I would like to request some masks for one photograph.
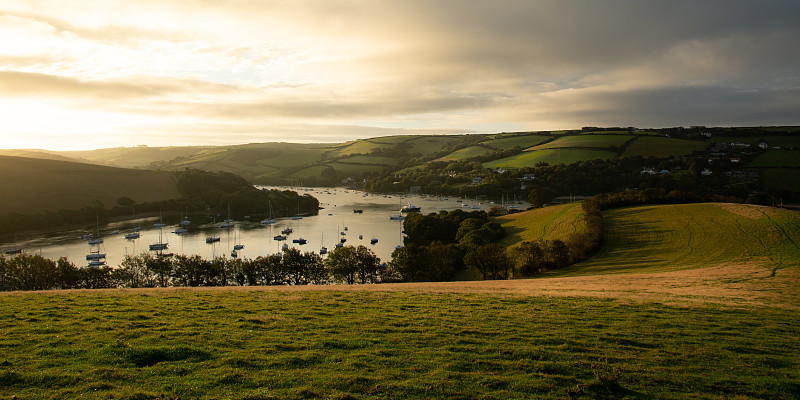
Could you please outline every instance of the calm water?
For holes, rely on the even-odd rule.
[[[473,199],[466,199],[412,196],[395,196],[375,195],[339,188],[306,188],[299,191],[313,196],[319,200],[322,208],[317,215],[308,215],[299,220],[289,218],[279,218],[275,224],[264,226],[260,224],[261,216],[235,221],[235,227],[227,230],[218,228],[222,216],[215,218],[194,216],[186,234],[179,235],[172,232],[179,228],[179,218],[165,219],[166,226],[160,230],[152,226],[159,218],[140,219],[101,225],[100,230],[104,241],[99,250],[107,255],[107,265],[118,266],[126,254],[133,255],[149,251],[148,245],[159,242],[159,234],[169,246],[165,252],[190,255],[197,254],[206,259],[222,256],[229,257],[235,244],[241,244],[245,247],[238,252],[240,257],[253,259],[259,256],[280,252],[283,242],[304,251],[318,252],[323,245],[331,252],[342,237],[346,239],[345,245],[364,245],[370,248],[384,261],[388,262],[395,247],[402,242],[402,221],[390,220],[390,216],[399,214],[400,206],[409,203],[421,207],[424,214],[460,208],[471,212],[474,206],[486,211],[493,205],[487,201],[480,204]],[[0,247],[3,251],[14,248],[21,248],[26,253],[40,254],[54,260],[64,255],[77,266],[87,265],[86,256],[93,248],[81,236],[86,233],[95,233],[97,229],[88,225],[85,229],[65,231],[13,243],[3,243]],[[285,242],[274,241],[273,237],[289,226],[293,231]],[[123,237],[136,226],[140,226],[140,239],[128,240]],[[207,244],[205,239],[210,236],[220,237],[220,242]],[[301,237],[309,241],[304,245],[292,243],[293,239]],[[364,213],[354,213],[353,209],[362,209]],[[369,243],[373,237],[379,240],[374,244]],[[111,233],[119,229],[118,235]]]

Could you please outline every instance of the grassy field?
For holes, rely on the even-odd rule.
[[[447,155],[436,160],[437,161],[455,161],[477,156],[488,153],[493,151],[492,149],[480,146],[470,146],[453,152]]]
[[[795,192],[800,192],[800,169],[796,168],[768,168],[759,170],[763,181],[764,188],[769,191],[774,190],[787,190]]]
[[[6,156],[0,156],[0,181],[3,185],[0,195],[0,208],[1,212],[38,213],[48,210],[77,209],[84,207],[95,201],[100,201],[107,207],[112,207],[120,197],[127,196],[137,202],[146,202],[178,198],[182,196],[173,177],[168,172],[125,169],[80,163]]]
[[[512,148],[518,146],[525,148],[532,147],[544,142],[552,139],[552,136],[542,135],[535,135],[532,134],[528,135],[522,135],[506,137],[501,137],[481,142],[481,144],[493,147],[494,148],[503,150]]]
[[[169,398],[231,399],[382,398],[524,399],[531,398],[651,398],[655,399],[740,398],[798,398],[800,383],[799,341],[800,324],[795,311],[776,307],[733,308],[710,305],[688,307],[597,298],[503,295],[427,290],[410,286],[396,291],[212,290],[168,290],[19,294],[2,294],[4,306],[0,314],[0,395],[21,398],[89,398],[146,399]]]
[[[767,151],[758,155],[749,165],[749,167],[790,167],[795,168],[800,167],[800,150],[767,150]]]
[[[538,239],[565,240],[572,234],[582,232],[585,228],[585,223],[582,219],[583,213],[580,202],[560,205],[551,206],[503,216],[497,218],[498,222],[502,225],[506,232],[506,236],[501,243],[506,246],[510,247],[525,241],[533,241]]]
[[[636,137],[632,135],[577,135],[575,136],[567,136],[558,138],[550,142],[528,148],[527,150],[559,149],[564,148],[589,148],[604,149],[612,147],[621,147],[627,142]]]
[[[748,205],[703,203],[696,204],[634,207],[610,210],[604,213],[605,233],[601,249],[590,259],[561,272],[559,274],[590,274],[632,272],[662,272],[739,263],[753,263],[770,268],[800,267],[800,214],[761,206]]]
[[[614,152],[602,150],[584,149],[546,149],[548,150],[529,151],[513,156],[489,162],[482,164],[487,168],[495,168],[499,167],[508,168],[512,168],[531,167],[540,162],[545,162],[552,165],[559,164],[568,164],[581,161],[585,161],[597,159],[613,159],[616,155]]]
[[[620,157],[641,156],[646,158],[651,156],[659,158],[663,157],[687,155],[693,152],[702,150],[708,145],[704,142],[672,138],[643,136],[637,138],[630,143]]]

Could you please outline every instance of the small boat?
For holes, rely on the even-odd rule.
[[[150,244],[149,246],[149,250],[153,251],[157,251],[164,250],[168,248],[168,243],[164,243],[158,242],[160,243]]]
[[[356,213],[363,213],[363,209],[354,209],[353,212]]]
[[[87,254],[86,259],[87,261],[100,260],[106,258],[106,254],[104,253],[92,253],[88,255]]]
[[[296,243],[302,245],[306,244],[307,242],[307,240],[303,238],[299,238],[297,239],[293,239],[293,241],[291,242]]]
[[[112,230],[112,235],[116,235],[120,233],[120,231],[118,230],[114,230],[113,232]]]
[[[340,241],[340,243],[344,243],[348,240],[345,238],[341,238]]]
[[[372,243],[370,244],[375,244],[379,241],[378,240],[377,238],[372,238],[370,242]]]
[[[186,234],[189,231],[185,228],[178,228],[175,230],[171,232],[178,235]]]
[[[11,249],[4,252],[4,254],[9,255],[21,254],[22,253],[22,249],[17,248],[15,249]]]
[[[97,238],[95,239],[90,239],[88,242],[89,245],[93,245],[100,244],[104,242],[104,239],[102,238]]]
[[[132,240],[140,238],[140,233],[138,232],[132,232],[124,235],[124,238],[128,240]]]
[[[389,217],[390,220],[404,220],[405,218],[404,216],[400,215],[394,215]]]
[[[324,255],[327,254],[328,251],[326,247],[322,246],[324,247],[321,247],[319,253],[320,255]]]
[[[336,243],[335,246],[335,248],[338,248],[343,247],[343,243]]]
[[[282,241],[287,239],[287,236],[283,235],[275,235],[273,239],[277,241]]]
[[[235,220],[231,219],[230,205],[228,205],[228,216],[219,227],[219,228],[224,229],[230,229],[234,227],[234,221]]]
[[[100,260],[96,260],[94,261],[90,261],[88,264],[89,267],[96,267],[103,266],[106,264],[105,261]]]
[[[363,235],[360,234],[359,236],[359,240],[362,240],[363,239]]]
[[[85,234],[80,237],[84,240],[88,240],[92,238],[93,238],[93,234]]]
[[[233,258],[237,258],[238,256],[237,249],[236,251],[235,249],[231,251],[230,256]]]
[[[288,249],[289,248],[288,244],[284,243],[282,247],[282,251],[283,249],[284,251]]]
[[[219,237],[207,237],[206,239],[206,243],[209,244],[217,242],[220,242],[221,238]]]
[[[400,210],[401,213],[408,213],[415,212],[419,212],[421,211],[421,207],[415,206],[410,204],[406,204],[408,205],[402,207]]]
[[[293,229],[291,228],[286,228],[281,231],[282,234],[287,235],[293,233]]]
[[[188,217],[188,205],[186,208],[186,212],[180,223],[181,226],[187,226],[191,225],[191,222]]]
[[[234,250],[241,250],[245,247],[244,246],[243,244],[237,244],[235,245],[234,246]]]

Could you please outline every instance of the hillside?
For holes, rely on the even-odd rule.
[[[500,244],[510,247],[524,241],[531,241],[540,239],[557,240],[565,240],[571,235],[585,230],[585,222],[582,218],[583,212],[580,203],[569,203],[530,210],[498,217],[497,221],[505,228],[506,236]]]
[[[557,275],[579,275],[664,272],[731,265],[746,265],[769,271],[800,267],[800,214],[775,208],[751,205],[718,203],[645,206],[614,209],[604,212],[605,233],[602,246],[598,252],[588,260],[562,271]]]
[[[181,197],[177,184],[168,172],[162,171],[133,170],[66,161],[7,156],[0,156],[0,182],[3,182],[3,189],[0,193],[0,210],[4,213],[14,212],[28,214],[65,209],[76,209],[84,207],[95,201],[100,201],[107,207],[114,206],[120,197],[128,197],[137,202],[151,202]]]

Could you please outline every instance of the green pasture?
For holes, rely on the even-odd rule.
[[[692,204],[631,207],[604,211],[604,234],[603,243],[599,251],[589,259],[565,270],[561,274],[590,274],[636,272],[661,272],[743,262],[762,262],[769,268],[800,266],[800,214],[793,212],[761,206],[736,204],[701,203]]]
[[[701,151],[707,147],[707,142],[652,136],[641,136],[633,140],[625,149],[620,157],[630,157],[635,156],[663,158],[674,156],[688,155],[696,151]]]
[[[790,167],[795,168],[800,167],[800,150],[773,150],[771,149],[759,154],[753,161],[749,163],[749,167]]]
[[[594,135],[583,134],[581,135],[575,135],[560,137],[550,142],[528,148],[527,151],[535,150],[573,148],[587,148],[606,149],[612,147],[621,147],[630,140],[636,137],[632,135],[616,135],[612,134]]]
[[[114,165],[127,168],[138,167],[145,167],[154,162],[169,161],[179,157],[190,157],[199,153],[205,150],[214,149],[214,147],[208,146],[187,146],[165,147],[154,147],[143,146],[139,147],[122,147],[101,149],[82,151],[73,151],[59,152],[59,154],[69,157],[87,160],[94,163]]]
[[[365,140],[357,140],[342,146],[336,146],[336,150],[334,151],[333,155],[338,156],[356,154],[367,154],[375,149],[389,146],[386,144],[382,144],[369,141]]]
[[[496,138],[482,142],[480,144],[502,150],[509,149],[518,146],[525,148],[533,147],[553,138],[552,136],[542,135],[530,134],[528,135],[520,135]]]
[[[109,208],[114,206],[119,198],[128,197],[137,202],[150,202],[178,198],[182,196],[174,179],[169,172],[127,169],[73,162],[5,156],[0,156],[0,181],[3,187],[0,191],[0,210],[5,213],[14,212],[25,214],[32,214],[63,209],[79,209],[87,206],[95,201],[99,201]]]
[[[794,192],[800,192],[800,169],[796,168],[765,168],[759,170],[764,188],[769,191],[776,190],[786,190]]]
[[[669,306],[653,303],[632,303],[609,299],[508,296],[449,292],[305,291],[290,288],[282,290],[129,290],[2,294],[0,319],[0,397],[28,399],[278,399],[445,399],[618,398],[677,399],[760,398],[797,399],[800,387],[800,320],[793,309],[762,307],[736,309],[713,306]]]
[[[457,150],[447,155],[434,161],[456,161],[478,156],[494,151],[492,149],[480,146],[471,146],[461,149]]]
[[[450,144],[459,142],[463,140],[463,136],[454,136],[441,135],[437,136],[423,136],[412,139],[405,142],[411,145],[411,147],[408,151],[412,154],[418,154],[427,155],[435,153],[442,150],[446,146]]]
[[[541,239],[554,240],[565,240],[572,234],[583,232],[586,228],[583,211],[580,202],[560,205],[550,206],[502,216],[496,219],[505,229],[506,235],[501,244],[511,247],[524,241],[533,241]]]
[[[586,149],[546,149],[548,150],[527,151],[517,155],[501,159],[488,162],[483,164],[485,168],[495,168],[499,167],[508,168],[512,168],[531,167],[540,162],[545,162],[552,165],[559,164],[569,164],[581,161],[585,161],[597,159],[612,159],[617,155],[613,152],[604,150]]]

